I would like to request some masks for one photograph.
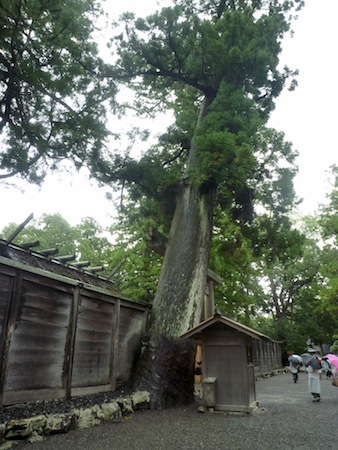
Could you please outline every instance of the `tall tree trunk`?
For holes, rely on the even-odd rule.
[[[161,336],[176,337],[191,327],[197,325],[201,319],[202,308],[207,278],[217,186],[212,181],[199,186],[191,185],[188,178],[182,184],[178,195],[174,217],[171,226],[169,239],[158,286],[153,304],[151,334],[152,342],[156,342]],[[195,131],[199,128],[214,98],[213,96],[206,96],[202,103]],[[199,163],[195,143],[193,138],[191,145],[187,167],[188,171],[197,167]]]
[[[192,186],[188,180],[181,185],[159,282],[153,305],[149,339],[141,357],[138,372],[137,387],[151,390],[152,408],[160,408],[177,404],[183,401],[192,400],[193,388],[194,344],[179,341],[179,334],[200,323],[207,278],[217,186],[212,181],[200,186]],[[194,167],[198,162],[194,142],[192,142],[188,168]],[[212,99],[207,97],[203,102],[197,128],[206,114]]]
[[[188,184],[181,187],[181,194],[178,200],[169,238],[167,249],[165,254],[160,278],[153,306],[152,315],[151,338],[155,343],[161,336],[176,337],[199,323],[201,319],[203,300],[206,286],[211,240],[216,191],[215,186],[193,187]]]

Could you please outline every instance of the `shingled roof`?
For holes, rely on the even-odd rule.
[[[16,245],[0,239],[0,264],[3,264],[32,272],[39,273],[50,278],[60,279],[60,281],[67,281],[73,284],[81,283],[109,291],[111,295],[115,295],[121,298],[126,298],[121,294],[112,280],[98,275],[87,270],[63,262],[51,256],[46,256],[41,252],[33,251],[22,246]]]

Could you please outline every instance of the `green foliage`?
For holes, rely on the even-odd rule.
[[[338,353],[338,340],[334,341],[332,345],[330,347],[330,352],[337,355]]]
[[[108,238],[104,236],[104,230],[94,219],[90,218],[83,219],[80,224],[73,227],[59,214],[44,214],[43,216],[26,226],[14,240],[13,243],[19,245],[32,242],[39,241],[39,246],[32,249],[38,252],[54,248],[59,250],[58,255],[75,255],[77,261],[89,261],[91,266],[104,266],[105,271],[100,273],[104,275],[110,274],[112,267],[110,262],[112,250],[112,245]],[[11,223],[2,230],[2,238],[7,239],[16,230],[18,225]]]
[[[0,3],[1,51],[0,68],[2,76],[0,82],[0,129],[4,144],[1,149],[0,158],[0,177],[5,178],[17,174],[39,184],[43,180],[47,167],[54,170],[62,159],[72,160],[78,168],[85,163],[90,166],[92,159],[97,157],[106,138],[105,118],[106,108],[102,101],[114,94],[113,86],[97,78],[97,69],[103,65],[98,56],[98,49],[94,39],[95,21],[100,13],[99,3],[95,0],[32,0],[28,1],[14,0],[5,0]]]
[[[298,354],[304,353],[306,350],[306,345],[307,335],[303,333],[299,328],[299,324],[288,321],[277,321],[273,318],[264,316],[258,316],[251,323],[254,328],[259,330],[264,334],[281,343],[282,356],[285,361],[287,360],[287,355],[290,350]]]
[[[216,98],[210,107],[208,113],[197,130],[194,139],[198,162],[196,170],[200,182],[211,179],[218,184],[228,179],[233,179],[245,180],[249,177],[248,173],[253,173],[256,165],[256,160],[253,154],[251,142],[252,137],[257,131],[262,122],[255,109],[255,101],[243,97],[243,91],[223,82],[220,87]]]
[[[276,256],[286,259],[299,257],[302,238],[291,226],[287,216],[296,202],[292,181],[296,171],[294,166],[296,154],[281,132],[265,129],[265,124],[274,106],[274,100],[294,73],[287,69],[281,72],[278,67],[282,37],[290,28],[290,13],[303,2],[246,2],[185,1],[174,1],[174,7],[161,10],[144,19],[137,19],[131,14],[123,15],[124,30],[118,29],[118,35],[111,41],[116,63],[110,71],[114,79],[135,91],[134,103],[126,105],[138,111],[139,115],[153,115],[164,109],[173,111],[175,122],[159,139],[159,143],[143,156],[138,163],[128,160],[116,165],[116,160],[105,161],[105,176],[115,181],[123,179],[123,186],[128,189],[130,206],[122,211],[132,224],[136,211],[158,211],[158,222],[167,228],[173,213],[181,179],[187,185],[204,187],[207,183],[216,187],[218,196],[210,264],[225,280],[224,285],[217,288],[217,303],[220,310],[248,322],[257,312],[267,309],[266,294],[257,281],[263,272],[259,262],[263,254],[267,260],[276,261]],[[129,226],[124,238],[135,236],[133,225]]]
[[[331,167],[333,177],[332,190],[328,195],[328,204],[322,207],[319,215],[318,224],[322,233],[322,253],[320,272],[323,280],[319,294],[321,298],[321,303],[318,309],[319,313],[329,315],[334,322],[335,326],[332,335],[337,334],[338,326],[338,240],[337,238],[338,234],[338,166]]]
[[[60,216],[60,214],[51,215],[45,214],[40,218],[32,222],[26,226],[14,240],[14,244],[24,244],[29,242],[40,241],[40,249],[58,248],[59,250],[65,252],[62,254],[73,254],[75,251],[75,234],[68,222]],[[16,224],[10,224],[2,230],[3,239],[8,239],[11,233],[17,229],[18,225]]]
[[[145,197],[138,208],[132,201],[123,207],[123,211],[116,225],[109,230],[115,237],[114,250],[111,255],[110,264],[115,268],[113,277],[121,290],[124,293],[134,300],[152,302],[155,294],[161,268],[163,258],[147,247],[149,227],[154,227],[162,231],[164,231],[158,219],[154,205],[149,203]]]
[[[338,245],[338,213],[337,215],[338,207],[338,166],[333,165],[331,168],[331,179],[332,191],[327,195],[328,200],[328,204],[322,207],[320,216],[319,223],[322,229],[323,237],[325,239],[333,239],[337,247]]]
[[[221,209],[217,207],[215,218],[212,249],[210,259],[210,265],[221,278],[223,280],[223,284],[215,288],[215,302],[219,311],[237,319],[244,323],[249,324],[251,318],[260,312],[261,308],[256,300],[263,297],[264,293],[261,286],[257,282],[257,276],[259,276],[255,267],[251,243],[240,224],[233,221],[230,215]]]
[[[176,123],[160,137],[156,161],[149,160],[143,166],[144,158],[136,165],[128,159],[122,160],[115,156],[99,162],[94,175],[102,180],[119,181],[124,180],[124,185],[133,188],[134,183],[139,184],[145,193],[155,195],[154,190],[162,190],[162,183],[178,183],[180,177],[189,175],[191,184],[200,185],[208,181],[220,184],[238,179],[236,189],[244,186],[248,177],[254,178],[253,169],[259,166],[253,154],[255,133],[263,126],[274,106],[274,100],[280,93],[287,80],[296,74],[287,69],[280,73],[278,66],[281,39],[289,29],[289,13],[302,2],[189,2],[175,1],[174,6],[165,8],[145,18],[135,18],[133,14],[124,14],[120,23],[116,23],[117,33],[110,46],[115,59],[110,71],[112,79],[121,86],[125,85],[135,93],[134,100],[122,106],[135,110],[138,115],[155,115],[158,111],[173,110]],[[208,108],[198,124],[199,112],[204,98],[208,99]],[[154,178],[152,167],[161,169],[157,162],[162,160],[161,177]],[[176,176],[172,178],[172,164],[165,163],[175,161]]]
[[[109,275],[112,269],[111,255],[114,251],[114,247],[112,243],[113,237],[101,226],[92,218],[88,217],[83,219],[77,226],[73,227],[73,233],[75,234],[76,252],[80,260],[90,262],[92,267],[99,266],[104,268],[104,271],[99,273],[103,275]]]

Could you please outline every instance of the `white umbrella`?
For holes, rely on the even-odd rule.
[[[302,364],[303,362],[302,358],[300,358],[302,357],[296,354],[293,354],[289,356],[288,361],[295,364]]]

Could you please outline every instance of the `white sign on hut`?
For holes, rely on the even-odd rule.
[[[202,391],[202,400],[205,407],[217,410],[237,412],[251,412],[257,405],[256,399],[254,365],[252,359],[252,340],[263,338],[262,334],[250,328],[220,314],[214,315],[180,336],[185,339],[189,338],[196,339],[201,345],[202,352],[201,359]]]

